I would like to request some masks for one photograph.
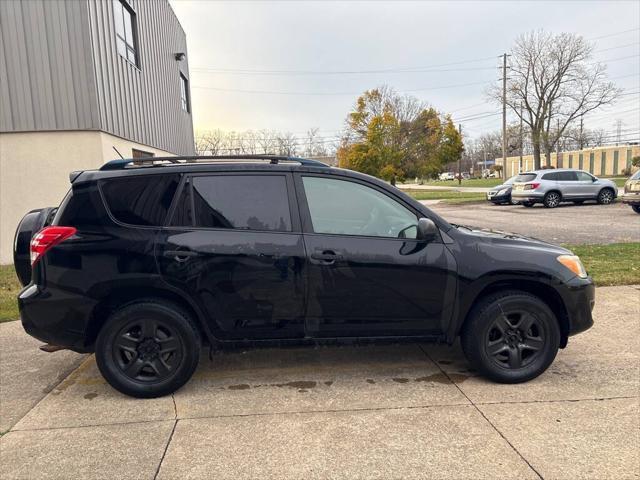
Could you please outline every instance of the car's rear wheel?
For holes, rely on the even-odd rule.
[[[550,208],[554,208],[558,206],[560,204],[561,200],[561,196],[559,192],[554,191],[550,191],[544,196],[543,203],[545,207]]]
[[[197,367],[201,344],[199,332],[188,315],[176,306],[159,301],[149,300],[128,305],[112,314],[99,333],[96,344],[96,361],[101,372],[110,385],[121,392],[134,397],[147,398],[158,397],[172,393],[187,382]]]
[[[520,205],[524,205],[522,206],[529,208],[534,206],[533,202],[524,201],[520,203],[522,204]]]
[[[522,291],[509,291],[488,296],[474,308],[465,324],[461,333],[461,342],[463,350],[471,365],[488,378],[501,383],[519,383],[535,378],[545,371],[554,360],[560,344],[560,331],[558,322],[553,313],[546,304],[537,297]]]
[[[597,200],[599,204],[605,204],[603,205],[611,204],[615,198],[613,190],[609,188],[604,188],[599,192]]]

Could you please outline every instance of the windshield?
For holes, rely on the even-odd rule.
[[[532,173],[523,173],[515,177],[514,182],[529,182],[535,179],[537,175],[538,174]]]

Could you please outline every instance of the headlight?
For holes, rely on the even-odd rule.
[[[576,275],[581,278],[587,278],[587,273],[583,265],[578,256],[574,255],[562,255],[557,257],[557,260]]]
[[[503,195],[507,193],[507,189],[502,189],[498,191],[497,195],[499,196]]]

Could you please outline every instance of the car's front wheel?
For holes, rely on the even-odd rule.
[[[473,309],[461,332],[461,342],[463,350],[471,365],[488,378],[501,383],[519,383],[535,378],[545,371],[554,360],[560,344],[560,331],[557,319],[548,306],[536,296],[520,291],[508,291],[487,296]]]
[[[134,397],[149,398],[170,394],[185,384],[192,375],[198,364],[201,342],[199,333],[188,314],[172,304],[152,300],[130,304],[113,313],[108,319],[98,335],[95,352],[97,364],[102,374],[111,386],[123,393]]]
[[[635,213],[640,214],[640,205],[632,205],[632,208]]]
[[[609,188],[605,188],[600,191],[600,192],[597,198],[598,203],[601,204],[608,205],[606,204],[611,204],[614,200],[615,196],[613,190]]]

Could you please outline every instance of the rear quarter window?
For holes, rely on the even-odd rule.
[[[550,173],[545,173],[542,177],[543,180],[557,181],[559,179],[559,175],[557,172],[554,172]]]
[[[163,226],[181,177],[177,173],[173,175],[148,175],[129,177],[123,177],[105,180],[101,182],[101,189],[110,213],[117,221],[131,225],[144,226]]]

